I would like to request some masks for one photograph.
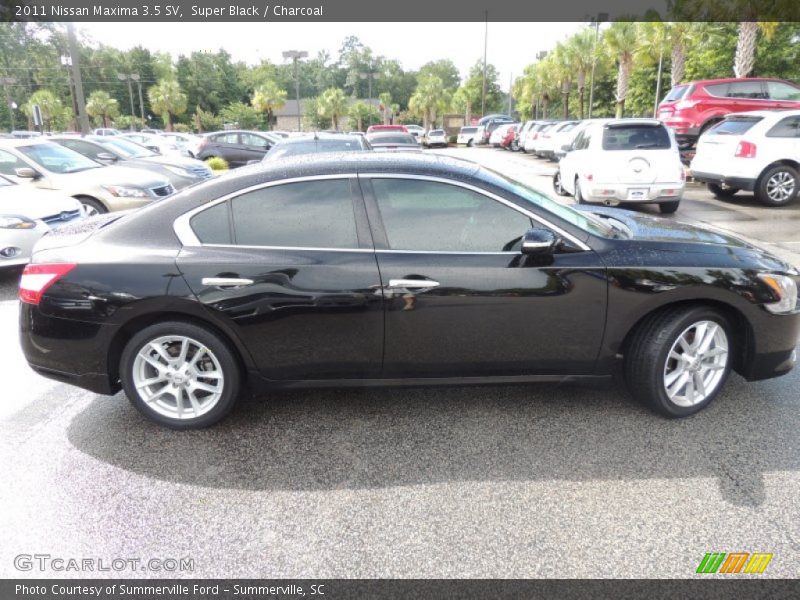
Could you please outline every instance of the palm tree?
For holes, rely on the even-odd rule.
[[[274,111],[282,108],[285,104],[287,96],[287,91],[281,88],[278,84],[273,81],[268,81],[257,87],[251,99],[251,104],[254,109],[261,113],[266,113],[267,117],[267,128],[272,129],[273,115]]]
[[[318,102],[318,111],[320,116],[330,119],[333,130],[339,130],[339,119],[347,110],[348,103],[344,91],[338,88],[329,88],[320,95]]]
[[[391,113],[392,95],[388,92],[384,92],[379,95],[379,99],[382,107],[383,118],[384,124],[390,124]]]
[[[356,122],[358,131],[363,131],[363,125],[366,120],[372,121],[372,117],[377,116],[377,111],[375,107],[363,101],[358,101],[349,106],[348,116],[351,120]]]
[[[553,66],[553,70],[558,87],[558,91],[563,95],[563,117],[566,121],[569,117],[569,97],[571,89],[574,70],[573,51],[571,47],[562,43],[558,43],[555,49],[548,58],[552,61]]]
[[[119,105],[117,100],[111,97],[107,92],[100,90],[95,90],[89,97],[86,103],[86,110],[89,116],[94,118],[101,117],[103,127],[109,127],[109,118],[113,118],[119,114]]]
[[[428,129],[430,125],[435,124],[437,112],[445,107],[449,99],[442,80],[439,76],[429,75],[420,79],[417,88],[409,101],[409,109],[416,114],[423,117],[423,127]]]
[[[148,90],[148,97],[153,111],[157,114],[161,115],[164,120],[167,131],[172,131],[172,116],[182,114],[187,109],[187,97],[181,90],[180,86],[176,80],[165,80],[160,81]]]
[[[585,96],[586,76],[591,72],[593,59],[594,45],[594,32],[590,29],[584,29],[571,38],[567,42],[570,49],[571,59],[579,96],[579,116],[581,120],[585,118]]]
[[[755,57],[757,42],[759,31],[763,34],[765,38],[771,39],[775,33],[778,23],[774,22],[759,22],[753,20],[749,21],[738,22],[738,35],[737,44],[734,62],[734,74],[736,78],[744,78],[749,76],[753,71],[755,64]]]
[[[63,115],[64,109],[60,100],[52,91],[45,89],[40,89],[33,93],[25,104],[20,108],[28,115],[29,123],[32,121],[33,109],[35,105],[39,106],[45,130],[51,130],[51,125],[53,120],[59,118]]]
[[[615,21],[606,31],[604,35],[604,42],[609,51],[614,55],[618,64],[618,70],[616,96],[616,118],[622,118],[629,87],[630,73],[639,42],[638,29],[637,23],[630,21]]]

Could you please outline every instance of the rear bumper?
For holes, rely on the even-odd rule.
[[[705,183],[710,183],[732,187],[748,191],[752,191],[755,189],[756,179],[750,178],[731,176],[698,171],[692,171],[692,176],[696,180]]]
[[[593,184],[587,190],[580,186],[586,201],[609,204],[655,203],[677,201],[682,198],[685,183],[681,182],[674,182],[650,184],[645,184],[640,186],[634,185],[606,184],[598,182]],[[629,193],[630,189],[645,190],[645,194],[640,198],[632,198]]]

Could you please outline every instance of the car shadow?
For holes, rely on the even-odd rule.
[[[453,481],[504,481],[555,480],[576,481],[690,478],[717,478],[724,500],[739,506],[758,506],[765,500],[764,473],[800,469],[796,444],[799,421],[796,394],[798,375],[749,385],[736,375],[710,407],[693,417],[673,422],[646,411],[610,384],[567,384],[297,391],[275,393],[269,397],[240,403],[224,422],[207,430],[177,432],[155,425],[140,416],[121,393],[113,398],[97,397],[68,425],[68,439],[76,449],[110,465],[153,479],[205,487],[262,490],[334,490],[434,484]]]

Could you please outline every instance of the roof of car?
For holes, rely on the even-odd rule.
[[[749,116],[767,118],[771,117],[780,118],[788,116],[795,116],[800,115],[800,110],[759,110],[755,111],[751,111],[731,113],[725,116],[727,117],[734,117]]]
[[[698,80],[682,83],[678,85],[710,84],[725,83],[755,81],[776,81],[792,83],[784,79],[769,77],[749,77],[745,79],[739,78],[726,78],[702,80]]]
[[[317,141],[322,142],[333,141],[338,142],[347,141],[360,142],[362,136],[354,134],[335,134],[324,132],[317,132],[319,133],[283,138],[275,145],[280,146],[307,143],[310,141]]]

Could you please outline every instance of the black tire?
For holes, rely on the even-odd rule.
[[[518,143],[517,141],[513,141],[510,146],[511,151],[515,152],[519,152],[520,148]]]
[[[557,170],[553,177],[553,188],[557,195],[562,196],[569,196],[568,192],[566,191],[561,183],[561,177],[560,170]]]
[[[680,200],[673,201],[663,202],[659,203],[659,209],[662,214],[671,214],[675,213],[678,209],[680,204]]]
[[[720,185],[712,183],[707,183],[707,187],[710,192],[717,198],[722,199],[727,199],[733,197],[741,188],[729,187],[723,187]]]
[[[771,207],[784,206],[792,202],[798,196],[798,188],[800,181],[797,170],[787,165],[777,165],[766,170],[760,177],[755,189],[755,198],[765,205]],[[788,182],[791,181],[791,191],[788,195],[779,197],[772,185],[777,179],[784,179]]]
[[[736,351],[730,325],[726,318],[715,309],[703,306],[690,308],[678,307],[665,309],[649,317],[637,326],[626,349],[624,361],[624,374],[628,389],[633,397],[655,411],[668,418],[679,418],[688,416],[705,408],[716,396],[724,386],[730,371],[732,357]],[[728,355],[721,379],[705,399],[691,406],[681,406],[670,399],[664,386],[664,374],[668,356],[673,344],[686,329],[698,321],[712,321],[720,325],[727,336],[728,344]]]
[[[575,189],[574,198],[577,204],[587,204],[587,203],[582,194],[580,187],[579,177],[575,177]]]
[[[86,208],[87,214],[104,214],[109,212],[107,208],[103,203],[96,199],[88,197],[80,197],[79,200]]]
[[[179,321],[164,321],[147,327],[134,336],[125,346],[120,361],[120,377],[124,391],[131,402],[144,416],[153,421],[173,429],[197,429],[210,426],[218,422],[228,414],[238,399],[242,384],[242,374],[234,353],[226,342],[214,332],[202,326]],[[183,419],[173,418],[160,414],[149,406],[141,396],[133,381],[134,362],[139,351],[151,341],[162,336],[184,336],[203,344],[215,356],[224,377],[223,391],[217,403],[207,412],[198,417]]]
[[[473,140],[471,139],[467,142],[466,146],[468,147],[472,147],[473,145]]]

